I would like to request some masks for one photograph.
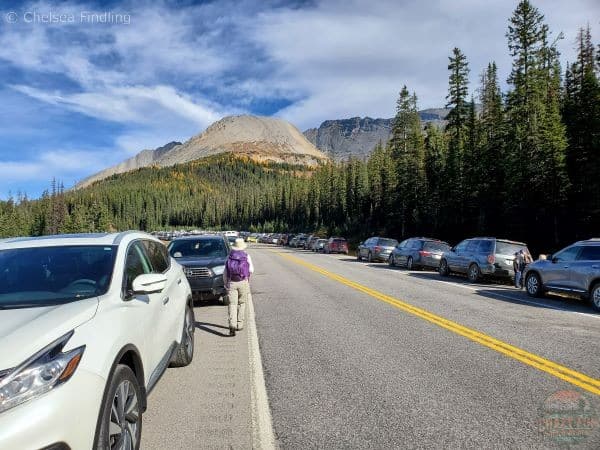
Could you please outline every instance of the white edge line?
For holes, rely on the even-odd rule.
[[[272,424],[272,420],[266,388],[258,339],[252,295],[250,295],[248,301],[248,341],[252,382],[251,396],[252,410],[253,446],[254,449],[274,450],[278,448],[275,442],[275,437]]]

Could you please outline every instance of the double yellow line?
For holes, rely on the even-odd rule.
[[[600,395],[600,380],[592,378],[586,375],[499,340],[480,332],[444,318],[372,289],[309,263],[303,260],[285,253],[276,252],[282,257],[352,288],[429,322],[457,334],[465,337],[484,346],[496,351],[581,388],[596,395]]]

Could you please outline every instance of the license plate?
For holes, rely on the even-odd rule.
[[[433,259],[441,259],[441,255],[433,255]]]

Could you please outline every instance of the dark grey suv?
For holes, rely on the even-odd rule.
[[[419,238],[410,238],[403,241],[392,251],[389,260],[389,266],[395,266],[400,265],[405,267],[409,270],[426,267],[436,269],[438,268],[443,252],[450,250],[450,246],[445,242],[436,239],[417,237]]]
[[[554,291],[570,293],[578,295],[589,300],[594,310],[600,311],[600,239],[592,239],[584,241],[580,241],[573,244],[552,255],[547,260],[540,260],[528,265],[524,273],[525,285],[528,295],[536,297],[541,296],[548,291]]]
[[[169,253],[184,267],[184,271],[191,287],[194,299],[206,300],[222,298],[223,303],[227,303],[226,292],[224,287],[223,276],[224,266],[230,250],[229,243],[225,237],[218,235],[205,235],[178,238],[172,241],[168,247]]]
[[[476,282],[484,276],[491,276],[499,278],[514,278],[513,264],[516,252],[522,250],[529,255],[529,251],[525,243],[490,237],[482,237],[464,240],[448,251],[443,253],[440,261],[439,270],[440,275],[447,276],[452,272],[466,274],[470,282]]]

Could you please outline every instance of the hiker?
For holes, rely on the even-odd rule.
[[[227,293],[229,301],[228,312],[230,336],[236,336],[236,331],[243,330],[245,315],[245,307],[250,295],[250,290],[249,279],[254,270],[251,258],[244,250],[247,246],[243,239],[237,238],[231,248],[231,251],[227,259],[223,275],[224,283]]]
[[[523,250],[519,250],[518,252],[515,252],[515,257],[513,262],[513,266],[515,277],[515,288],[522,288],[522,274],[525,267],[525,256]]]

